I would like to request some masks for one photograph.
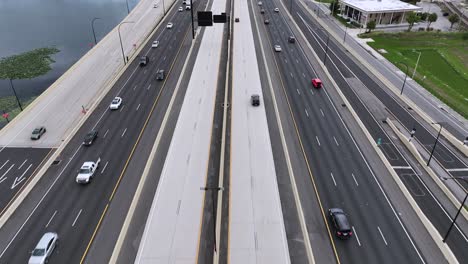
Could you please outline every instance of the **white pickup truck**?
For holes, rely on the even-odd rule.
[[[90,182],[98,168],[101,160],[102,159],[98,158],[97,162],[89,161],[84,162],[80,169],[76,178],[76,183],[86,184]]]

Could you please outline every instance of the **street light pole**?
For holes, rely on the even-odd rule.
[[[100,19],[102,18],[98,18],[96,17],[94,18],[93,18],[91,23],[93,35],[95,43],[96,45],[97,43],[95,32],[94,25],[95,20]]]
[[[448,237],[455,223],[458,216],[463,208],[466,201],[468,197],[468,192],[467,192],[455,216],[452,220],[452,222],[446,234],[443,239],[443,242],[446,243]],[[451,177],[453,178],[440,177],[445,180],[449,180],[460,179],[468,183],[468,180],[464,177]]]
[[[9,79],[10,83],[10,84],[16,99],[19,107],[22,112],[23,110],[22,106],[18,97],[15,89],[14,88],[13,83],[11,78]]]
[[[414,51],[415,52],[419,53],[418,58],[416,63],[415,68],[414,70],[411,78],[414,79],[414,76],[417,69],[420,58],[422,52]]]
[[[432,123],[434,124],[438,124],[440,127],[437,137],[432,150],[429,158],[427,164],[428,167],[429,165],[430,162],[434,152],[437,144],[438,142],[439,137],[441,133],[441,131],[443,127],[441,124],[437,123]]]
[[[135,23],[131,21],[123,21],[125,22],[121,22],[118,27],[118,32],[119,38],[121,49],[122,54],[124,63],[125,66],[126,64],[126,60],[123,47],[121,36],[120,30],[120,26],[127,23]]]
[[[347,34],[347,28],[348,28],[345,24],[345,32],[344,36],[343,43],[345,43],[345,41]]]
[[[408,66],[407,64],[403,62],[398,62],[406,66],[406,69],[404,81],[401,89],[400,95],[402,95],[405,85],[408,73]]]
[[[209,190],[212,191],[212,210],[213,228],[214,247],[214,251],[217,252],[216,232],[216,223],[215,204],[215,192],[213,191],[221,191],[225,189],[222,187],[201,187],[200,190],[207,191]]]
[[[129,9],[128,0],[126,0],[127,14],[129,14]]]

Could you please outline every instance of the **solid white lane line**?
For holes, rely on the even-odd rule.
[[[320,142],[317,136],[316,135],[316,139],[317,141],[319,146],[320,146]]]
[[[388,244],[379,226],[377,226],[377,228],[386,246],[388,246]]]
[[[0,168],[0,171],[9,161],[8,159]]]
[[[109,129],[107,129],[103,137],[104,138],[105,138],[109,131]]]
[[[355,226],[352,226],[353,232],[356,238],[356,240],[359,246],[361,246],[361,244],[356,231],[354,227]]]
[[[82,211],[82,210],[81,208],[73,223],[72,226],[73,227],[76,223]]]
[[[337,186],[337,184],[333,175],[333,173],[330,173],[330,174],[335,186]]]
[[[136,109],[136,111],[138,111],[140,106],[140,105],[139,103]]]
[[[57,213],[57,211],[56,209],[53,215],[52,215],[45,227],[46,228],[47,228]]]
[[[4,178],[7,173],[13,168],[15,164],[12,164],[9,168],[0,178],[0,183],[4,181],[6,179],[8,178]]]
[[[23,163],[18,167],[18,170],[22,168],[25,163],[26,163],[28,159],[25,159]]]
[[[320,111],[323,117],[324,117],[324,113],[321,108]]]
[[[309,116],[307,109],[305,109],[305,112],[307,116],[308,118]]]
[[[353,173],[352,172],[352,176],[357,186],[359,186],[357,181]]]
[[[123,108],[124,110],[125,105],[123,105],[120,110],[119,112],[122,112]]]
[[[101,174],[103,174],[108,164],[108,163],[107,161],[103,168],[101,172]]]
[[[298,94],[300,95],[300,91],[297,89],[296,89]]]
[[[333,136],[335,142],[338,147],[339,145],[339,144],[335,137]]]
[[[122,138],[125,134],[127,130],[127,129],[126,127],[121,136]]]
[[[149,87],[148,85],[147,89],[148,91],[151,87],[151,84],[149,84]]]

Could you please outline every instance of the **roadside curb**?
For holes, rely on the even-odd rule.
[[[456,208],[460,208],[461,204],[447,187],[430,167],[428,167],[415,146],[414,146],[413,142],[409,142],[407,138],[403,134],[396,126],[391,119],[387,118],[386,120],[388,124],[393,131],[399,138],[400,140],[412,154],[420,164],[431,177],[432,179],[439,187],[445,194]],[[462,210],[461,213],[465,218],[468,221],[468,214],[467,210]]]
[[[306,44],[318,62],[323,71],[325,72],[328,78],[349,110],[356,122],[359,126],[372,146],[374,150],[384,164],[390,174],[413,209],[436,244],[439,248],[446,259],[450,263],[458,263],[458,262],[453,253],[447,245],[443,243],[441,243],[442,239],[436,229],[424,214],[407,189],[391,166],[363,123],[335,81],[312,47],[311,47],[309,42],[306,41]],[[295,26],[298,27],[294,20],[291,19],[289,11],[287,13],[290,19]],[[308,39],[303,35],[302,31],[299,31],[303,38]],[[309,9],[306,8],[310,14],[311,13]],[[311,14],[318,20],[313,13]],[[302,1],[299,2],[303,5]]]
[[[352,48],[345,42],[341,44],[345,47],[348,52],[364,66],[369,71],[383,83],[395,95],[403,101],[409,106],[420,116],[437,131],[438,127],[432,124],[434,121],[411,100],[404,95],[400,95],[399,89],[393,84],[384,76],[376,70],[366,61]],[[460,140],[459,140],[448,131],[444,130],[442,134],[449,142],[467,157],[468,157],[468,146],[464,146]],[[329,33],[336,41],[341,43],[341,37],[338,37],[335,31],[331,30],[326,23],[323,22],[321,18],[316,16],[316,14],[309,9],[304,3],[304,0],[299,0],[299,2],[308,13],[314,17],[323,28],[327,28]]]

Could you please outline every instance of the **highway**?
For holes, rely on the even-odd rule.
[[[281,14],[273,13],[275,6],[269,0],[263,3],[266,11],[265,17],[270,18],[270,24],[265,26],[270,33],[271,46],[279,44],[284,50],[276,55],[278,70],[281,74],[285,91],[289,101],[298,130],[314,180],[317,184],[324,210],[333,207],[341,207],[348,213],[351,223],[354,227],[355,235],[352,241],[333,240],[341,263],[354,262],[364,259],[369,263],[403,262],[422,263],[426,262],[415,243],[409,234],[367,162],[361,153],[333,105],[326,91],[327,87],[321,90],[312,89],[310,80],[317,75],[298,45],[288,43],[287,38],[292,35]]]
[[[123,175],[149,119],[152,115],[162,92],[166,88],[165,81],[156,81],[155,74],[157,69],[165,69],[167,78],[171,78],[171,68],[179,54],[184,38],[189,36],[189,12],[179,12],[174,8],[167,16],[152,38],[160,41],[159,47],[155,49],[150,48],[151,43],[147,43],[142,52],[150,57],[150,63],[144,67],[138,67],[138,56],[131,64],[112,89],[61,154],[59,164],[51,166],[18,210],[13,215],[0,232],[3,239],[1,243],[0,262],[15,263],[26,263],[30,252],[44,232],[51,231],[58,232],[60,239],[60,245],[51,258],[51,263],[77,263],[82,262],[108,207],[112,201],[114,192],[118,187]],[[93,181],[87,186],[78,185],[75,181],[76,172],[84,161],[94,160],[101,157],[101,165]],[[99,136],[92,146],[86,147],[81,145],[84,136],[90,129],[99,129]],[[123,105],[117,111],[108,111],[108,105],[114,96],[123,97]],[[174,27],[168,30],[164,25],[169,21],[174,22]],[[164,115],[163,111],[155,115]]]
[[[448,208],[444,208],[421,179],[419,174],[409,163],[397,148],[373,115],[368,107],[364,105],[362,97],[356,90],[358,86],[353,78],[360,80],[370,93],[374,94],[378,99],[390,112],[390,116],[394,116],[410,131],[412,127],[416,127],[415,137],[429,152],[432,148],[436,135],[429,133],[405,107],[392,96],[382,89],[380,83],[372,78],[356,64],[356,62],[352,59],[330,39],[329,41],[327,67],[337,83],[356,111],[374,139],[381,139],[381,148],[390,163],[402,181],[407,187],[425,214],[443,236],[451,222],[451,217]],[[294,6],[294,18],[308,39],[310,44],[316,51],[322,61],[325,57],[327,35],[316,27],[314,22],[299,6]],[[458,171],[450,171],[450,169],[466,169],[465,163],[446,147],[443,143],[439,142],[434,153],[433,162],[437,160],[446,169],[455,176]],[[457,227],[452,234],[448,244],[458,259],[467,259],[468,255],[464,249],[468,244],[468,237],[464,231]]]

